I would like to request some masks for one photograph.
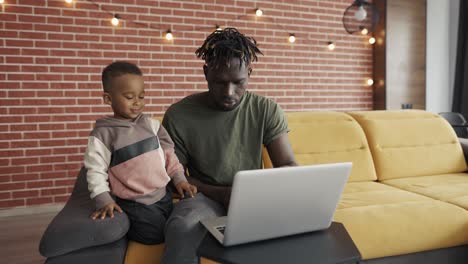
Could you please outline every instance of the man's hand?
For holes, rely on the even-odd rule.
[[[191,184],[195,185],[201,193],[202,193],[211,199],[216,201],[222,204],[225,208],[227,211],[229,204],[232,187],[224,186],[218,186],[206,184],[197,179],[193,177],[187,177]]]
[[[91,217],[93,220],[98,219],[104,219],[108,214],[112,219],[114,216],[114,210],[115,210],[121,213],[123,212],[119,205],[118,205],[114,202],[112,202],[97,210],[91,214]]]
[[[193,185],[192,185],[185,181],[183,181],[176,185],[176,187],[177,191],[181,197],[181,198],[185,198],[184,191],[188,193],[191,196],[189,197],[194,197],[194,196],[197,192],[197,187]]]
[[[229,208],[230,199],[231,195],[232,187],[224,187],[226,188],[224,192],[223,205],[227,211]]]

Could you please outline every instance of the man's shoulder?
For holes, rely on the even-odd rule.
[[[184,111],[188,108],[192,108],[198,106],[199,104],[200,99],[203,93],[195,93],[197,94],[192,94],[187,96],[183,98],[179,101],[173,104],[166,110],[165,115],[170,114],[176,113],[179,111]]]
[[[260,95],[256,93],[248,91],[246,91],[247,99],[251,102],[253,102],[265,104],[277,104],[272,99],[265,97],[267,96]]]
[[[162,124],[164,125],[167,130],[171,130],[168,126],[174,125],[181,126],[187,125],[200,111],[204,107],[202,103],[200,103],[201,97],[203,93],[197,93],[188,96],[173,104],[166,110],[164,115]]]
[[[279,105],[273,100],[264,96],[254,93],[250,92],[246,92],[247,98],[246,96],[247,101],[246,103],[252,108],[259,110],[260,112],[267,111],[279,107]]]

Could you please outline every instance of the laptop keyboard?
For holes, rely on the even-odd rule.
[[[220,226],[216,227],[217,230],[224,235],[225,227],[226,226]]]

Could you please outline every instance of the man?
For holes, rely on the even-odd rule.
[[[175,150],[180,162],[188,169],[188,180],[198,188],[199,193],[192,199],[183,200],[176,204],[166,226],[166,251],[163,257],[163,263],[199,263],[195,251],[206,231],[198,222],[202,219],[225,215],[229,200],[234,175],[237,171],[262,168],[262,145],[266,146],[271,160],[274,167],[297,165],[287,136],[288,128],[281,108],[273,101],[246,91],[249,77],[252,71],[251,63],[257,60],[257,54],[261,54],[254,39],[245,36],[232,27],[213,32],[196,52],[196,56],[206,61],[203,67],[205,78],[208,84],[208,91],[188,96],[170,107],[166,112],[163,123],[175,144]]]

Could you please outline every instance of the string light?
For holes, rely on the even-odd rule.
[[[171,40],[173,40],[173,35],[171,31],[172,30],[167,30],[165,36],[166,39],[170,41]]]
[[[363,27],[361,31],[362,36],[363,35],[367,35],[368,33],[369,32],[367,28]]]
[[[376,39],[374,37],[370,37],[368,41],[370,44],[374,44],[376,41]]]
[[[263,11],[261,9],[257,8],[255,11],[256,16],[260,17],[261,16],[263,15]]]
[[[366,10],[365,10],[363,5],[361,4],[356,12],[355,11],[354,18],[359,21],[363,21],[367,16],[367,14]]]
[[[121,18],[117,15],[116,15],[112,18],[111,23],[112,25],[117,26],[119,25],[119,18]]]
[[[367,84],[368,86],[372,86],[374,83],[373,79],[369,78],[368,80],[367,78]]]
[[[152,29],[161,31],[161,28],[155,27],[150,24],[141,23],[141,22],[130,21],[128,22],[147,27]],[[123,19],[119,15],[115,14],[111,20],[111,25],[118,26],[120,23],[120,19]],[[94,5],[102,11],[107,12],[110,16],[112,13],[104,8],[100,5],[94,2],[94,0],[84,0]],[[168,40],[173,40],[173,33],[168,29],[165,34],[165,38]],[[335,50],[336,46],[335,42],[329,41],[327,45],[329,50]],[[295,34],[290,34],[287,40],[291,43],[293,43],[297,40]],[[259,17],[263,15],[263,10],[259,8],[255,8],[255,15]],[[248,16],[248,14],[243,14],[232,20],[232,21],[240,19],[244,17]],[[274,20],[268,17],[266,18],[270,20],[277,26],[285,29],[282,25],[276,24]],[[369,43],[373,44],[377,41],[373,37],[369,39]],[[218,25],[214,25],[216,30],[222,30],[222,27]],[[368,33],[368,30],[363,27],[361,29],[362,33]],[[194,30],[209,29],[213,27],[202,27]],[[68,3],[73,3],[73,0],[63,0]],[[0,0],[0,4],[2,4],[6,1]]]

